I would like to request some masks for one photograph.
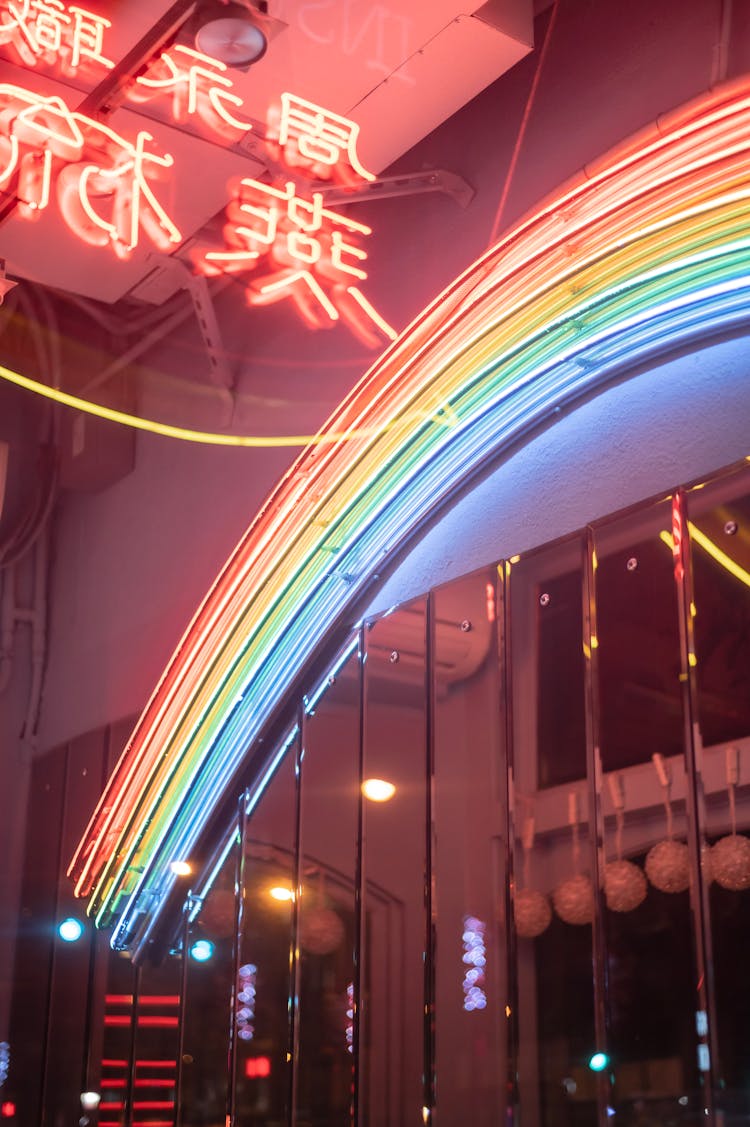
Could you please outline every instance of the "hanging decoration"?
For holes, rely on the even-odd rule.
[[[573,863],[575,875],[559,884],[553,893],[553,904],[558,915],[564,922],[575,925],[582,925],[592,922],[594,913],[594,890],[590,878],[580,873],[579,813],[577,792],[571,791],[568,797],[568,820],[571,827],[573,840]]]
[[[616,814],[616,859],[606,864],[604,870],[604,889],[607,906],[614,912],[627,912],[635,909],[643,902],[647,894],[647,881],[641,869],[632,862],[622,859],[622,839],[625,805],[623,780],[619,773],[611,773],[608,777],[610,791]]]
[[[726,748],[726,772],[730,811],[731,833],[715,843],[711,851],[712,874],[720,886],[731,891],[741,891],[750,887],[750,838],[736,833],[736,805],[735,790],[739,780],[739,749],[733,746]]]
[[[513,909],[516,932],[520,938],[536,938],[546,930],[551,921],[552,913],[548,898],[545,894],[529,886],[530,859],[534,841],[535,827],[534,815],[530,813],[525,819],[522,836],[523,860],[523,887],[515,890],[513,900]]]
[[[652,759],[663,793],[667,824],[667,839],[654,845],[647,855],[645,863],[646,873],[651,884],[660,891],[674,893],[685,891],[689,887],[690,879],[689,850],[684,842],[675,841],[673,835],[673,817],[670,794],[671,790],[671,775],[661,755],[655,752]]]

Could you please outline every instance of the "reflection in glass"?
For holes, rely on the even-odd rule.
[[[514,800],[514,908],[518,1013],[518,1092],[521,1122],[539,1127],[596,1124],[596,1083],[587,1063],[595,1050],[591,923],[594,913],[586,758],[581,542],[569,541],[521,559],[510,568],[509,622],[513,721],[512,774]]]
[[[688,496],[688,506],[695,608],[696,672],[701,743],[702,784],[705,797],[707,839],[712,843],[705,867],[712,879],[709,890],[717,1046],[717,1105],[730,1122],[746,1121],[750,1113],[747,1061],[750,1056],[750,1035],[747,1017],[750,1006],[750,970],[744,951],[750,922],[750,496],[746,473],[729,476]]]
[[[685,812],[688,782],[684,757],[679,617],[671,540],[672,516],[670,499],[609,523],[595,531],[598,694],[598,723],[602,776],[598,799],[603,838],[605,903],[603,921],[607,975],[607,1038],[614,1080],[611,1097],[619,1121],[638,1124],[644,1116],[681,1123],[693,1122],[703,1106],[695,1029],[696,987],[695,927],[690,895],[691,871]]]
[[[353,1073],[356,889],[360,754],[359,659],[356,651],[332,678],[332,683],[304,720],[300,831],[302,893],[298,913],[299,970],[299,1029],[296,1101],[298,1122],[315,1127],[346,1127],[351,1121]]]
[[[425,977],[426,918],[425,913],[427,773],[426,704],[426,605],[420,600],[402,607],[371,625],[366,631],[364,777],[392,781],[396,789],[391,801],[363,803],[363,932],[360,1037],[360,1122],[368,1127],[390,1127],[423,1122],[424,1093]]]
[[[501,744],[501,701],[497,641],[495,569],[441,587],[433,596],[434,800],[432,809],[434,922],[438,937],[435,955],[435,1062],[438,1078],[436,1108],[439,1121],[458,1124],[464,1120],[479,1127],[505,1123],[507,1001],[505,931],[505,775]]]
[[[234,1114],[237,1122],[250,1127],[273,1127],[286,1123],[290,1106],[290,1032],[293,956],[292,945],[296,876],[296,812],[295,741],[289,749],[246,822],[243,863],[243,909],[238,966],[235,1048],[236,1057]],[[272,893],[280,889],[286,894],[282,899]]]
[[[186,934],[187,957],[183,1009],[183,1049],[181,1079],[181,1124],[185,1127],[203,1127],[207,1124],[221,1123],[227,1109],[230,1014],[234,967],[234,950],[236,906],[235,889],[238,843],[234,833],[231,847],[214,881],[199,904],[199,911],[191,911]]]
[[[169,952],[159,965],[146,964],[136,969],[137,987],[132,1009],[134,1029],[130,1114],[125,1119],[126,1124],[158,1115],[166,1127],[176,1122],[176,1081],[180,1043],[180,998],[182,983],[182,952]],[[123,1015],[127,1010],[127,1001],[123,997],[117,1005],[121,1005]]]

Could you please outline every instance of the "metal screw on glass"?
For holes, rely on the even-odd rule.
[[[730,535],[735,535],[738,530],[738,521],[730,520],[725,523],[724,528],[725,534]]]
[[[399,656],[400,656],[398,651],[395,650],[391,652],[389,659],[390,663],[393,664],[397,663],[399,660]]]
[[[471,620],[465,619],[460,622],[460,630],[463,632],[467,632],[471,631],[472,627]]]
[[[631,572],[636,570],[638,566],[638,562],[636,557],[630,557],[627,561],[626,566],[627,570]]]
[[[541,594],[539,598],[539,602],[542,607],[548,606],[550,602],[550,594],[545,592]]]

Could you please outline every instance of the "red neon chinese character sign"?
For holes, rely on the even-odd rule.
[[[60,0],[5,0],[0,6],[0,45],[8,44],[13,47],[23,64],[32,67],[42,62],[48,65],[60,62],[65,72],[69,73],[82,65],[92,63],[111,69],[114,63],[103,54],[104,31],[111,26],[111,21],[76,5],[66,5]]]
[[[0,111],[9,133],[0,137],[0,188],[9,191],[14,184],[21,214],[30,219],[48,207],[54,183],[60,212],[69,228],[84,241],[97,246],[111,245],[119,257],[126,257],[138,244],[141,227],[158,248],[167,249],[181,241],[181,234],[159,202],[149,180],[174,163],[170,154],[159,155],[147,149],[153,138],[147,131],[140,131],[133,143],[103,124],[71,110],[59,96],[44,97],[10,84],[0,84]]]
[[[243,100],[233,92],[233,82],[225,73],[228,68],[223,62],[188,47],[178,45],[161,55],[156,64],[145,74],[136,79],[136,86],[130,94],[132,100],[143,101],[165,93],[172,94],[172,112],[176,121],[183,122],[188,116],[199,115],[209,127],[224,133],[234,131],[246,132],[252,128],[251,123],[235,116],[234,111],[242,108]]]
[[[322,194],[314,191],[310,200],[298,196],[293,182],[289,181],[281,188],[250,179],[243,179],[238,197],[227,209],[228,221],[224,233],[229,249],[206,253],[198,265],[208,274],[254,270],[262,263],[273,268],[252,278],[246,288],[247,301],[253,305],[269,304],[290,298],[307,324],[313,328],[321,328],[342,319],[359,338],[370,347],[378,342],[373,326],[392,339],[397,335],[366,299],[356,283],[367,278],[363,265],[368,256],[356,240],[371,233],[370,228],[324,206]]]
[[[275,160],[281,160],[288,168],[297,168],[317,179],[328,180],[334,178],[351,185],[361,180],[373,180],[375,176],[362,165],[357,152],[358,126],[353,121],[285,91],[281,96],[280,108],[269,111],[267,139],[269,151]]]

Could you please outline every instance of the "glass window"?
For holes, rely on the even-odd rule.
[[[234,1112],[237,1122],[252,1127],[280,1127],[287,1122],[291,1101],[291,1040],[293,941],[296,887],[297,794],[296,773],[297,742],[295,738],[275,772],[247,818],[243,848],[243,901],[238,970],[235,1041],[236,1063]]]
[[[356,969],[358,833],[360,769],[360,665],[357,650],[328,678],[325,694],[307,708],[303,729],[303,757],[301,774],[300,863],[301,894],[298,915],[298,939],[299,1027],[296,1096],[297,1122],[316,1127],[349,1127],[353,1097],[354,1037]]]
[[[492,569],[442,587],[433,596],[432,642],[434,711],[434,769],[432,817],[433,863],[433,924],[438,939],[435,951],[435,1065],[438,1078],[436,1108],[439,1122],[460,1123],[464,1119],[477,1127],[506,1124],[507,1005],[505,911],[507,817],[505,764],[501,734],[504,720],[498,659],[496,571]]]
[[[200,1127],[221,1123],[227,1112],[230,1019],[234,966],[234,953],[236,930],[236,902],[235,889],[238,855],[237,832],[231,837],[231,845],[213,880],[199,901],[189,903],[185,945],[187,953],[183,1007],[183,1043],[181,1081],[181,1126]]]
[[[366,629],[363,848],[363,903],[360,1041],[360,1123],[373,1127],[422,1122],[425,1101],[425,981],[431,969],[426,961],[427,795],[426,650],[426,602],[419,600],[401,607]]]
[[[513,901],[515,935],[518,1056],[518,1095],[521,1121],[547,1127],[597,1123],[596,1083],[587,1063],[595,1049],[592,926],[595,901],[590,826],[592,818],[586,774],[585,693],[583,651],[583,575],[581,542],[575,539],[529,555],[510,565],[508,580],[510,673],[512,687]]]

